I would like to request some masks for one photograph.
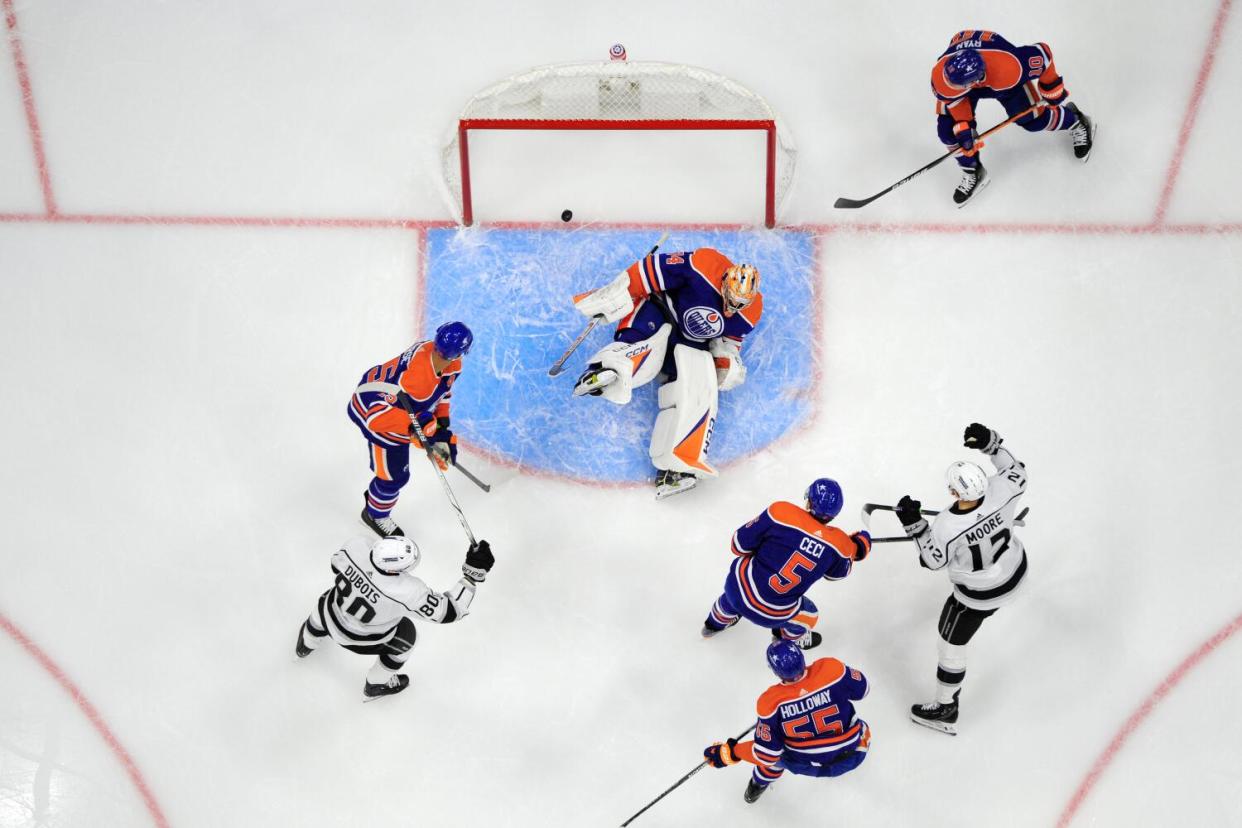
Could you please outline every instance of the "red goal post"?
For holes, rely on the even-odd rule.
[[[797,150],[786,127],[763,98],[730,79],[710,71],[684,65],[650,62],[598,62],[545,66],[499,81],[476,95],[461,112],[455,132],[443,150],[442,165],[445,181],[462,225],[474,223],[469,134],[471,130],[662,130],[666,131],[755,130],[764,132],[764,225],[774,227],[780,207],[792,183]]]

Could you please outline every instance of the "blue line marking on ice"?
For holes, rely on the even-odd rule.
[[[555,379],[547,371],[587,322],[572,306],[571,296],[605,284],[648,251],[660,233],[649,230],[539,230],[443,228],[428,231],[423,330],[429,335],[440,323],[458,318],[470,326],[476,339],[452,394],[452,425],[464,441],[520,465],[548,473],[605,482],[646,481],[655,476],[647,452],[656,410],[657,381],[635,390],[632,402],[622,407],[596,397],[573,398],[570,392],[591,354],[611,340],[613,326],[596,328]],[[673,231],[661,252],[715,247],[735,262],[756,264],[761,274],[765,314],[742,348],[749,375],[743,386],[722,394],[709,459],[719,466],[756,452],[810,419],[815,402],[814,243],[806,231]]]

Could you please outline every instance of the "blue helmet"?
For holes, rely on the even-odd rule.
[[[969,88],[972,84],[982,81],[985,76],[985,66],[979,51],[970,47],[960,50],[948,59],[944,68],[945,76],[951,85],[961,88]]]
[[[836,481],[829,478],[819,478],[810,485],[806,492],[806,499],[809,504],[809,511],[816,517],[825,522],[835,518],[840,512],[844,503],[844,497],[841,487]]]
[[[792,682],[801,678],[806,669],[805,659],[801,648],[793,642],[788,640],[778,640],[771,643],[766,649],[766,658],[769,666],[780,679],[787,682]]]
[[[435,350],[443,357],[450,360],[457,359],[468,352],[473,342],[473,334],[463,322],[453,321],[444,324],[437,328],[434,339]]]

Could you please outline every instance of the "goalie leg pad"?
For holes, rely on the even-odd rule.
[[[706,461],[717,412],[718,392],[714,361],[707,351],[677,343],[673,350],[677,379],[662,386],[658,395],[660,411],[655,422],[649,452],[654,466],[659,469],[692,474],[698,477],[714,477],[718,472]]]
[[[632,397],[633,389],[647,384],[658,375],[665,358],[668,340],[673,327],[665,322],[651,337],[632,343],[617,340],[601,349],[589,359],[590,364],[598,364],[617,373],[617,380],[602,389],[600,396],[619,405],[627,404]]]

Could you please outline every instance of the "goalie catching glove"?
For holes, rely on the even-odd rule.
[[[608,285],[574,297],[575,308],[587,318],[601,317],[606,324],[618,321],[633,311],[635,303],[629,293],[630,279],[628,273],[622,272]]]
[[[714,360],[719,391],[729,391],[741,385],[746,380],[747,370],[740,357],[740,342],[726,337],[719,337],[710,341],[709,348]]]
[[[487,574],[494,565],[494,557],[490,549],[490,544],[485,540],[481,540],[471,545],[468,551],[462,569],[463,575],[473,583],[480,583],[486,580]]]

